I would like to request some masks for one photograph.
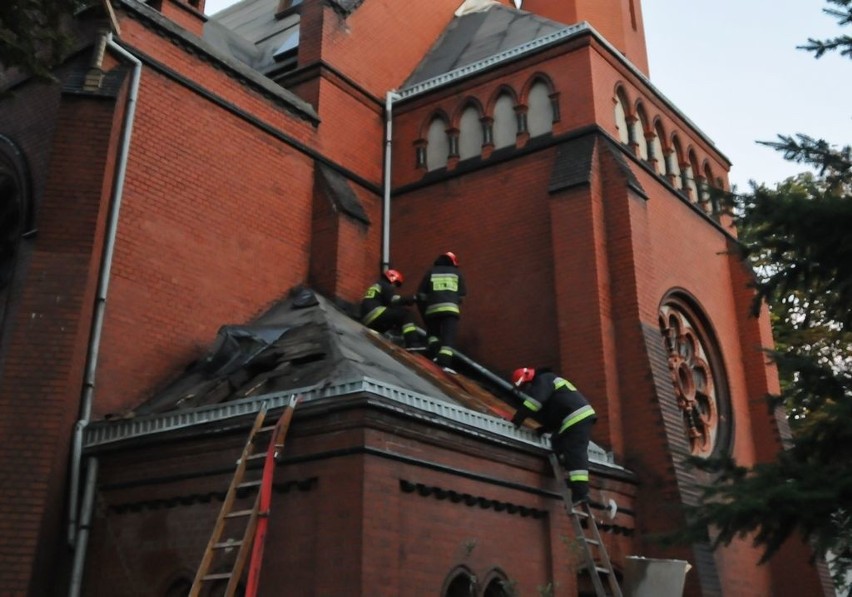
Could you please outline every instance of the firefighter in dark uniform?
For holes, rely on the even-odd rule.
[[[541,423],[543,432],[550,432],[552,448],[566,470],[574,504],[589,502],[588,448],[591,428],[596,420],[596,413],[591,405],[572,383],[546,369],[521,368],[514,371],[511,378],[511,383],[525,394],[523,402],[512,419],[514,425],[519,426],[528,416]]]
[[[432,268],[426,273],[419,286],[417,298],[427,331],[429,355],[443,368],[449,369],[453,359],[453,350],[457,336],[460,313],[460,305],[466,293],[465,281],[458,267],[458,259],[453,252],[445,252],[435,260]]]
[[[378,281],[367,289],[361,303],[361,322],[368,327],[379,332],[385,332],[396,328],[401,331],[406,348],[411,348],[416,344],[417,332],[413,313],[404,306],[414,303],[413,298],[402,297],[396,293],[396,289],[401,286],[404,280],[403,276],[398,270],[388,269],[381,276]]]

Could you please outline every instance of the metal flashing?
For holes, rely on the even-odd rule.
[[[86,450],[136,438],[188,428],[256,413],[265,402],[269,410],[283,407],[291,395],[296,394],[305,402],[357,394],[366,394],[385,399],[394,410],[444,426],[492,439],[496,437],[549,450],[549,441],[525,429],[518,430],[510,423],[500,418],[484,414],[387,383],[365,377],[360,379],[330,385],[320,384],[184,411],[170,412],[120,421],[102,421],[92,423],[85,428],[83,443]],[[589,454],[591,461],[614,468],[623,468],[614,464],[613,456],[594,444],[589,445]]]
[[[399,101],[401,101],[479,73],[514,58],[527,54],[544,47],[550,46],[588,31],[595,32],[586,22],[581,22],[515,47],[493,55],[481,60],[450,71],[407,88],[401,89],[395,93]]]

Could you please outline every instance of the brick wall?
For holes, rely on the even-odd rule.
[[[576,554],[571,527],[560,500],[539,492],[553,487],[545,459],[370,409],[312,409],[309,403],[295,418],[287,441],[286,462],[276,469],[272,507],[260,585],[261,595],[284,594],[349,595],[436,595],[452,570],[464,565],[482,581],[490,571],[502,570],[524,595],[555,581],[558,595],[573,595],[576,587]],[[84,589],[85,595],[114,595],[118,585],[130,595],[135,589],[161,592],[180,579],[192,577],[214,524],[243,435],[235,430],[191,442],[160,440],[103,456],[99,484],[99,504],[92,532]],[[632,527],[634,484],[596,475],[594,483],[625,510],[612,521],[601,511],[602,522]],[[627,536],[603,532],[618,570],[630,548]],[[507,487],[501,481],[528,488]]]
[[[71,429],[78,414],[97,275],[116,138],[118,112],[112,99],[65,95],[59,104],[55,124],[33,125],[33,136],[52,134],[50,171],[33,173],[46,179],[36,216],[39,233],[37,239],[28,242],[28,256],[15,276],[24,281],[6,323],[7,339],[0,382],[0,417],[2,428],[2,497],[3,545],[0,549],[0,583],[5,595],[44,594],[50,581],[41,566],[52,564],[61,546],[65,475]],[[17,116],[27,120],[25,107]]]

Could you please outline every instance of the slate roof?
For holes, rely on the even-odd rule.
[[[408,87],[527,43],[566,28],[564,24],[541,17],[528,12],[497,4],[488,9],[454,18],[441,36],[405,82],[403,87]]]

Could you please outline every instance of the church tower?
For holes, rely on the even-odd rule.
[[[727,189],[730,162],[714,141],[650,83],[640,0],[242,0],[213,18],[203,14],[204,0],[115,0],[89,4],[78,16],[78,42],[50,85],[12,72],[0,76],[0,201],[14,216],[0,256],[0,501],[0,586],[13,595],[187,595],[253,414],[288,394],[302,396],[275,480],[260,594],[424,595],[588,594],[589,578],[574,562],[570,525],[547,463],[549,444],[529,429],[514,429],[503,380],[517,366],[551,367],[577,385],[598,413],[590,449],[592,501],[608,528],[604,539],[620,576],[630,556],[690,562],[686,597],[828,594],[807,546],[790,541],[766,566],[747,538],[715,551],[707,544],[661,547],[654,536],[680,528],[704,481],[686,466],[688,456],[732,455],[744,466],[774,459],[785,438],[782,413],[768,413],[762,397],[779,389],[777,375],[760,350],[772,342],[768,317],[749,318],[749,276],[733,253],[737,235],[710,188]],[[467,284],[456,349],[478,366],[452,374],[364,328],[353,310],[385,262],[405,273],[409,297],[437,255],[455,252]]]

